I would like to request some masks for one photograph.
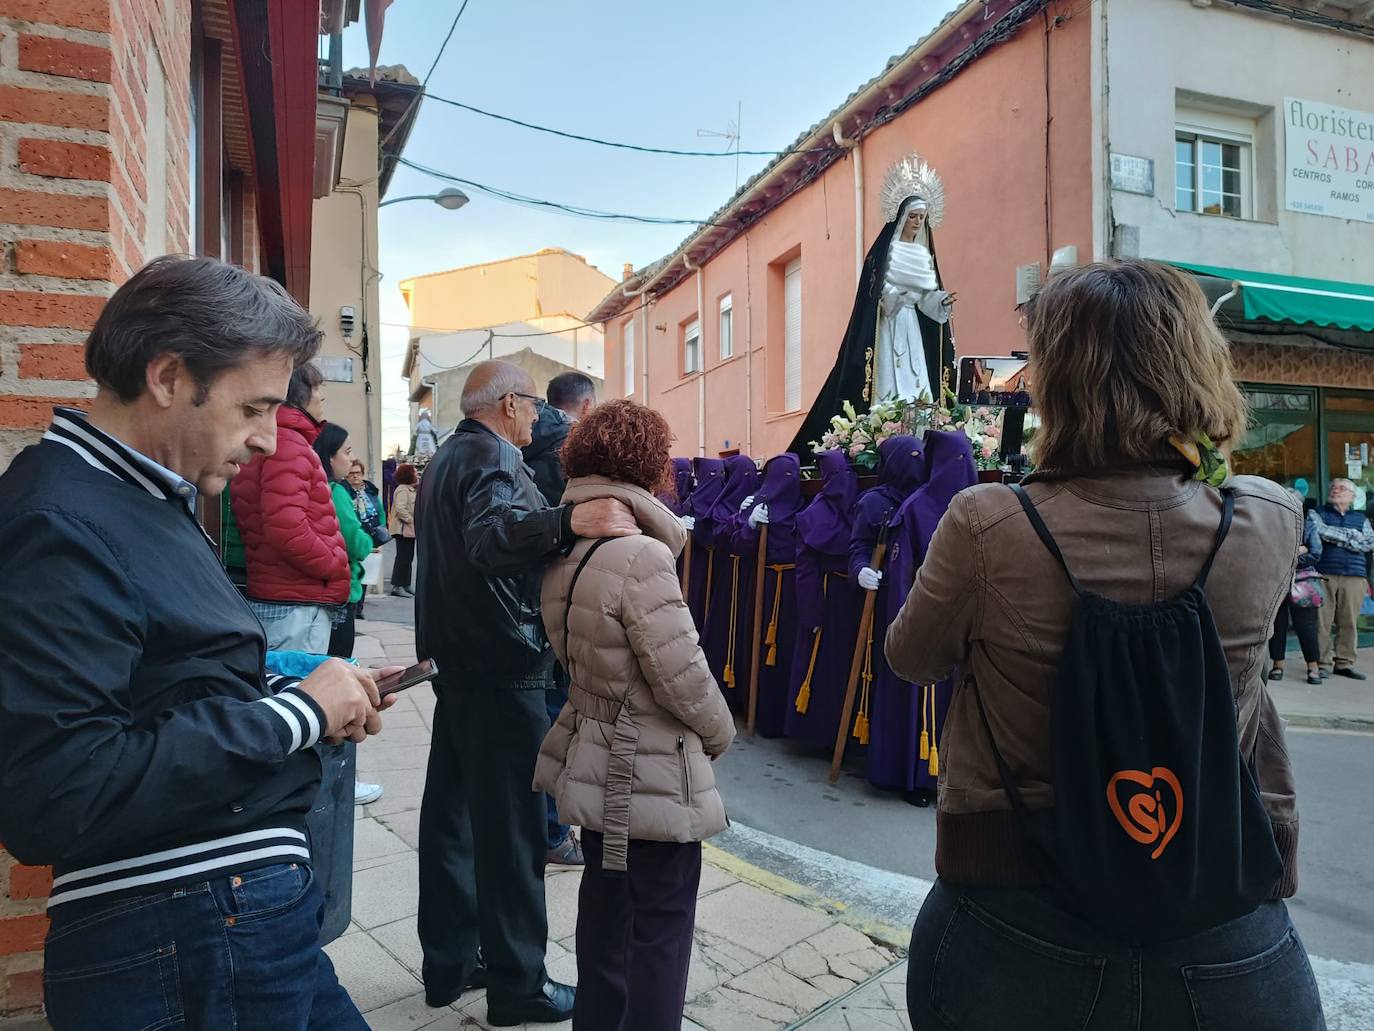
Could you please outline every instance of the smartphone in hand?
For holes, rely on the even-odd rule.
[[[376,684],[380,697],[384,698],[388,695],[398,693],[416,685],[433,679],[438,673],[437,663],[432,659],[427,659],[392,675],[377,680]]]

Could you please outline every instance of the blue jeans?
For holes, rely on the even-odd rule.
[[[365,1031],[368,1026],[337,979],[331,961],[318,947],[322,894],[307,864],[277,864],[230,877],[116,901],[82,900],[54,906],[46,945],[44,979],[48,1020],[56,1031],[136,1031],[153,1028],[179,1028],[216,1031]]]
[[[564,706],[569,700],[566,677],[561,665],[555,664],[553,671],[553,687],[545,689],[545,701],[551,727],[556,722]],[[561,823],[554,797],[546,794],[547,824],[548,843],[550,849],[557,848],[566,840],[570,830],[568,825]]]
[[[916,919],[910,950],[907,989],[908,1009],[913,1031],[974,1031],[980,1029],[1126,1031],[1324,1031],[1325,1025],[1315,980],[1305,951],[1282,901],[1269,901],[1245,916],[1187,938],[1143,948],[1118,944],[1033,891],[1010,889],[958,889],[937,880]]]
[[[326,945],[345,934],[351,920],[351,906],[355,818],[354,790],[356,778],[356,744],[347,741],[336,746],[322,742],[316,747],[320,755],[322,776],[315,804],[307,819],[313,870],[324,898],[319,945]]]

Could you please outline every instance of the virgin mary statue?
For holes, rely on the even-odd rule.
[[[955,295],[943,289],[935,254],[932,230],[942,224],[944,209],[944,186],[935,170],[913,153],[889,169],[882,188],[881,205],[885,223],[864,262],[852,314],[835,363],[790,449],[805,458],[811,454],[811,441],[820,439],[846,399],[863,415],[876,402],[893,398],[939,400],[947,369],[952,375],[954,354],[950,317]]]

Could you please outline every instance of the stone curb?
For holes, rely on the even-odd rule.
[[[843,901],[827,897],[813,889],[755,865],[706,841],[703,845],[703,857],[705,861],[744,882],[803,906],[823,913],[850,927],[876,943],[897,951],[905,959],[911,936],[910,928],[898,927],[866,916],[849,908]]]
[[[1374,716],[1345,716],[1330,714],[1288,714],[1280,713],[1281,718],[1291,727],[1314,729],[1329,729],[1365,733],[1374,733]]]

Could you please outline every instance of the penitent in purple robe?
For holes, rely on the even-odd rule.
[[[796,518],[799,551],[796,571],[797,631],[792,660],[785,723],[786,736],[830,748],[835,741],[862,605],[862,595],[848,574],[848,555],[857,492],[857,477],[843,451],[818,452],[817,464],[822,484],[821,491]]]
[[[873,623],[857,698],[854,735],[868,746],[867,774],[870,781],[880,787],[901,787],[907,777],[901,772],[902,755],[893,755],[893,745],[899,746],[906,730],[902,729],[894,735],[894,726],[901,726],[910,697],[910,685],[890,670],[882,647],[888,625],[900,607],[900,599],[893,605],[891,582],[887,569],[896,540],[890,528],[902,504],[927,480],[928,468],[924,442],[912,436],[892,437],[879,446],[878,485],[863,493],[857,503],[849,557],[850,574],[857,584],[858,571],[869,564],[880,535],[886,540],[890,557],[884,560],[884,578],[876,600]]]
[[[736,712],[744,712],[751,664],[749,660],[753,588],[753,546],[742,552],[736,549],[734,539],[742,502],[757,490],[760,474],[749,456],[737,455],[725,460],[725,485],[712,508],[711,527],[714,567],[707,599],[707,611],[701,639],[708,663],[730,706]]]
[[[656,496],[679,518],[688,514],[688,503],[694,482],[692,472],[692,460],[684,457],[675,457],[671,459],[672,473],[672,489]],[[687,559],[686,548],[677,559],[677,572],[681,581],[684,570],[684,563]]]
[[[748,514],[759,505],[766,503],[769,517],[764,575],[762,616],[759,651],[753,654],[753,606],[747,622],[750,659],[758,671],[756,730],[765,737],[781,737],[784,733],[797,609],[796,566],[798,549],[797,518],[802,506],[800,463],[796,455],[784,452],[766,462],[753,505],[739,514],[732,550],[753,555],[746,572],[752,581],[757,576],[757,550],[760,530],[749,526]],[[739,682],[747,697],[747,682]]]
[[[698,458],[692,460],[695,484],[684,512],[696,521],[691,536],[692,564],[688,595],[688,604],[699,634],[703,632],[710,587],[715,574],[715,564],[713,554],[713,509],[725,486],[725,464],[722,459]]]
[[[870,754],[870,779],[888,788],[933,790],[938,786],[939,739],[953,691],[953,678],[932,684],[918,685],[902,684],[902,688],[875,693]],[[932,430],[926,433],[926,452],[930,478],[900,508],[890,530],[890,558],[885,579],[889,604],[888,623],[894,618],[912,588],[936,527],[958,492],[978,482],[970,443],[964,432]]]

